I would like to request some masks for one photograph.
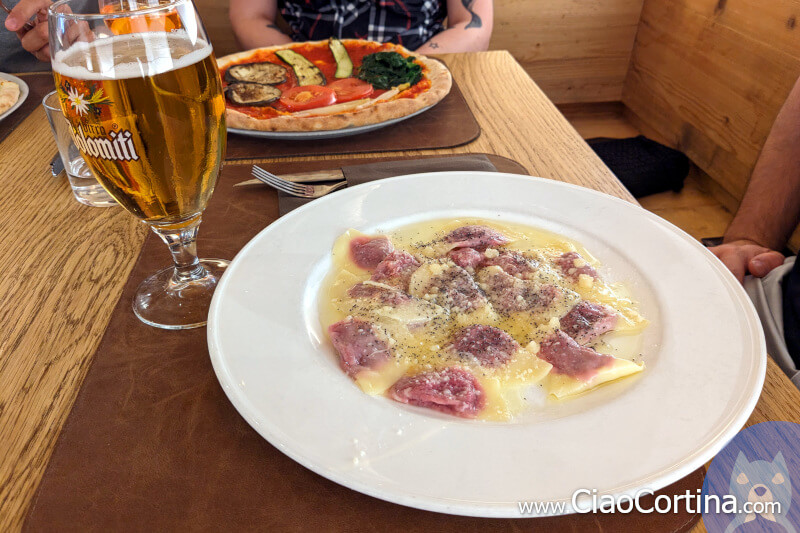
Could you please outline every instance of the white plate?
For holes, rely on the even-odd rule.
[[[303,132],[262,131],[232,128],[227,129],[228,132],[246,136],[277,140],[317,140],[344,137],[350,136],[373,131],[398,123],[418,115],[430,109],[436,105],[435,104],[419,110],[406,116],[393,119],[376,124],[333,130],[311,131]]]
[[[29,92],[29,86],[21,79],[12,75],[0,72],[0,79],[14,82],[18,84],[20,89],[20,94],[16,103],[8,110],[0,115],[0,121],[9,116],[27,99]]]
[[[276,221],[245,246],[228,268],[214,297],[207,327],[212,366],[231,402],[256,431],[285,454],[318,474],[358,491],[396,503],[439,512],[490,517],[519,517],[517,501],[569,501],[577,488],[597,489],[599,494],[634,494],[639,488],[659,489],[685,476],[711,459],[743,426],[759,397],[766,369],[765,340],[755,312],[735,278],[694,239],[663,220],[634,205],[591,190],[539,178],[494,173],[452,172],[412,175],[360,185],[307,204]],[[392,229],[415,221],[452,216],[479,216],[523,223],[555,231],[581,242],[604,263],[601,272],[607,279],[625,281],[652,323],[644,333],[644,372],[568,402],[534,410],[507,424],[463,420],[428,412],[362,393],[339,367],[318,319],[318,289],[330,266],[330,251],[335,239],[350,226],[366,232]]]

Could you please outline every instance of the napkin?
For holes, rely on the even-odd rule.
[[[430,172],[459,171],[484,171],[497,172],[496,168],[483,153],[459,156],[424,158],[405,160],[386,161],[375,163],[340,167],[349,187],[377,180],[401,175]],[[313,200],[294,197],[279,193],[279,212],[281,216]]]

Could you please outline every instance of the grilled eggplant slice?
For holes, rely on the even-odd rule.
[[[247,82],[272,85],[276,85],[286,81],[287,73],[286,68],[280,65],[268,62],[258,62],[256,63],[250,63],[234,65],[227,69],[225,73],[225,81],[229,83]]]
[[[334,37],[329,38],[329,47],[336,61],[337,67],[335,74],[335,78],[347,78],[353,75],[353,63],[345,47],[342,42]]]
[[[292,67],[298,80],[298,85],[302,86],[309,85],[326,85],[326,80],[322,72],[316,66],[303,56],[291,49],[281,50],[275,52],[278,57]]]
[[[250,82],[236,82],[228,85],[225,90],[226,98],[231,102],[238,105],[257,106],[264,106],[279,99],[281,95],[281,91],[273,86]]]

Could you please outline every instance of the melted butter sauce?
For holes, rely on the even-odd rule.
[[[439,261],[448,248],[440,242],[444,235],[461,226],[474,224],[495,228],[513,242],[496,249],[518,251],[540,262],[533,279],[540,282],[556,284],[564,294],[542,313],[522,312],[499,315],[489,308],[466,313],[448,313],[445,309],[420,299],[410,306],[395,308],[373,301],[348,297],[347,291],[355,284],[369,280],[371,271],[360,268],[351,260],[350,239],[364,234],[350,229],[336,241],[332,254],[333,268],[323,284],[320,296],[321,321],[324,328],[349,316],[357,316],[376,324],[389,338],[396,359],[377,372],[364,372],[355,380],[365,393],[382,394],[401,377],[457,365],[468,368],[477,378],[487,393],[487,407],[479,418],[490,420],[506,420],[530,407],[531,399],[549,395],[551,401],[584,392],[602,383],[640,371],[643,366],[633,363],[641,352],[641,333],[648,323],[638,312],[637,305],[622,283],[606,284],[601,279],[576,283],[564,278],[550,260],[566,252],[578,252],[591,266],[599,266],[599,261],[580,244],[557,234],[525,225],[465,217],[465,218],[427,221],[402,227],[388,233],[396,250],[406,250],[426,263]],[[611,355],[618,359],[589,383],[550,373],[551,365],[537,357],[538,343],[559,327],[558,320],[582,299],[603,304],[614,309],[620,316],[616,329],[592,345],[598,352]],[[476,361],[465,360],[448,347],[456,330],[471,324],[485,324],[498,327],[511,335],[522,347],[507,364],[492,369],[482,366]]]

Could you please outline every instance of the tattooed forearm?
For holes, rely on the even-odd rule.
[[[277,31],[281,31],[279,27],[275,24],[273,23],[268,23],[266,26],[267,28],[276,30]]]
[[[429,44],[430,48],[434,49],[438,49],[439,48],[439,44],[435,42],[430,42]]]
[[[471,15],[471,19],[469,23],[465,27],[465,29],[474,28],[482,28],[482,22],[479,16],[472,11],[472,7],[475,0],[461,0],[462,4],[465,8]]]

